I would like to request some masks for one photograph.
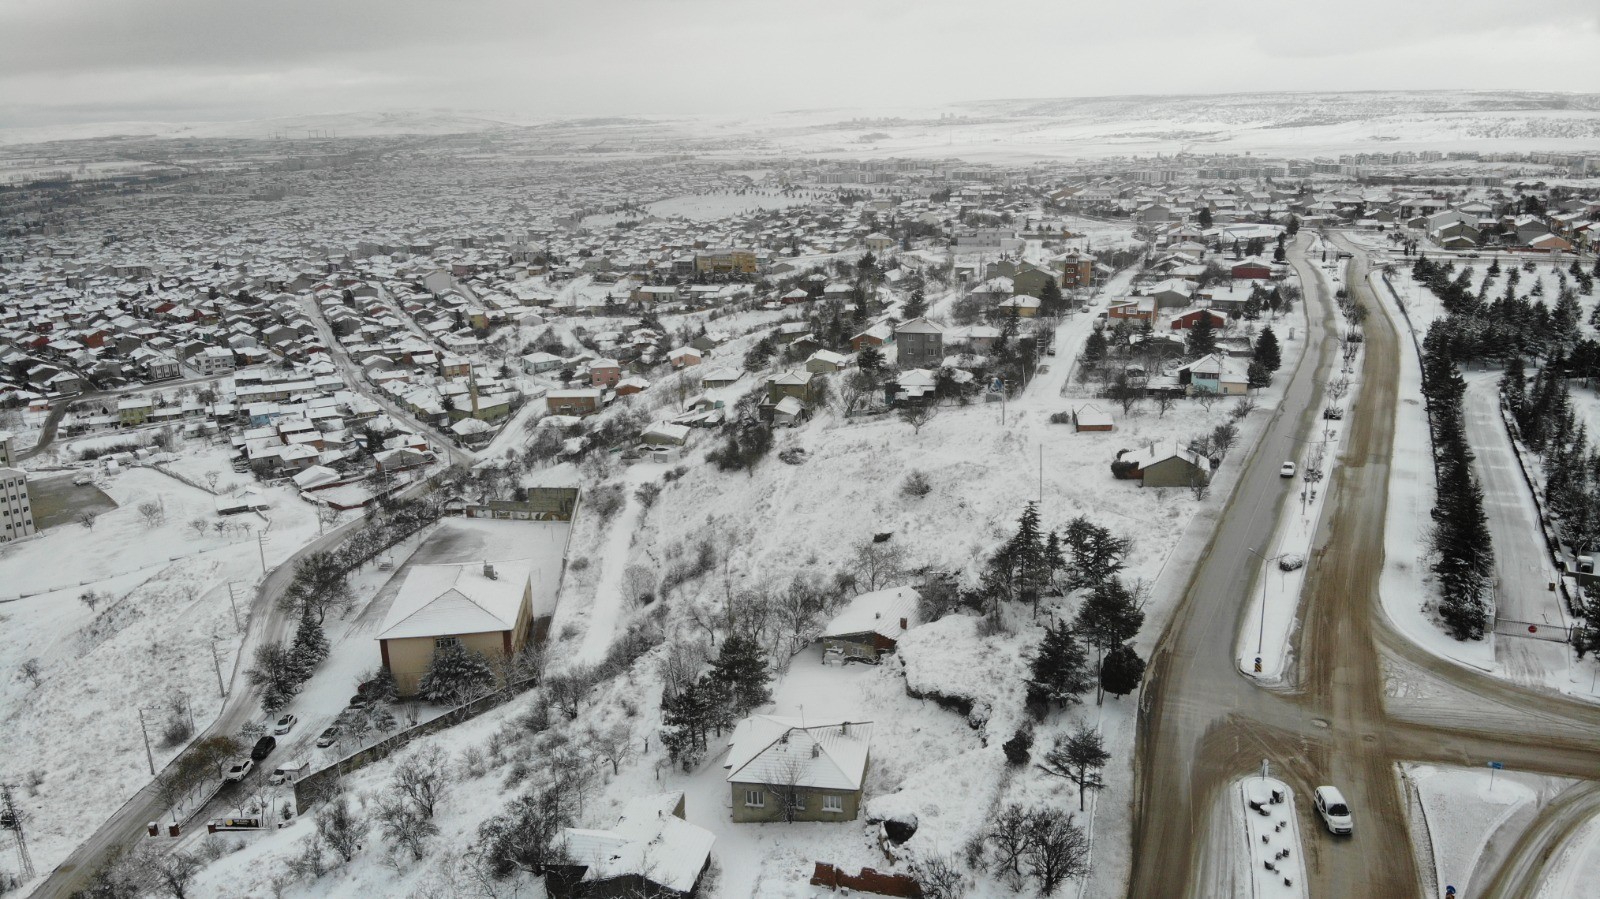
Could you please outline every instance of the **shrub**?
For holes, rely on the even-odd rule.
[[[931,492],[932,486],[925,475],[920,470],[913,470],[907,476],[902,486],[902,493],[909,496],[921,498]]]
[[[1020,767],[1026,765],[1030,759],[1030,753],[1034,737],[1030,728],[1022,727],[1012,737],[1003,744],[1002,748],[1009,764],[1016,767]]]

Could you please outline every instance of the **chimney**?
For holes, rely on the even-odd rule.
[[[497,579],[497,574],[493,565],[491,562],[485,561],[483,565],[483,576],[488,579],[493,580]]]
[[[820,744],[814,742],[811,747],[811,754],[812,758],[816,758],[820,756]]]
[[[850,722],[845,721],[840,724],[840,735],[849,735],[849,730]]]
[[[908,619],[905,617],[901,617],[899,620],[900,629],[904,630],[908,628]]]

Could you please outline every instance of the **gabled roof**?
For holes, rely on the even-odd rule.
[[[709,856],[715,837],[710,831],[687,822],[671,813],[683,796],[675,792],[636,798],[628,803],[614,828],[608,831],[568,828],[561,839],[572,862],[587,867],[581,880],[594,883],[634,874],[681,894],[688,894],[693,888]]]
[[[914,626],[917,619],[916,611],[920,597],[916,590],[907,585],[858,595],[850,602],[846,609],[829,623],[823,633],[823,637],[845,636],[868,633],[876,633],[889,638],[899,638],[906,630],[900,626],[903,618],[909,626]]]
[[[896,334],[914,333],[919,334],[942,334],[945,329],[940,325],[925,318],[918,317],[900,324],[895,330]]]
[[[872,726],[872,722],[852,722],[841,719],[802,719],[765,715],[753,715],[739,722],[729,741],[727,781],[735,783],[779,784],[820,789],[858,790],[862,787],[867,763]]]
[[[531,581],[531,569],[526,559],[493,563],[497,576],[492,579],[483,575],[483,562],[415,566],[408,573],[377,635],[377,639],[394,639],[514,630],[524,594]]]

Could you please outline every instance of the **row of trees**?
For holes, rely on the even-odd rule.
[[[1448,320],[1437,321],[1424,340],[1422,389],[1429,414],[1436,474],[1436,501],[1433,509],[1432,545],[1436,558],[1432,567],[1441,584],[1440,616],[1451,635],[1457,640],[1480,639],[1487,628],[1491,613],[1484,595],[1493,569],[1493,552],[1483,505],[1483,492],[1471,467],[1472,456],[1465,433],[1463,403],[1465,385],[1452,352]]]

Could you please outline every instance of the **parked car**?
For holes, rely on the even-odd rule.
[[[240,782],[247,776],[254,766],[254,762],[250,759],[242,759],[232,766],[224,778],[224,783]]]
[[[1345,799],[1336,787],[1323,785],[1315,788],[1314,807],[1331,833],[1338,835],[1350,835],[1353,831],[1353,819]]]
[[[284,714],[276,723],[273,730],[273,735],[278,736],[286,735],[292,731],[298,720],[296,716],[292,714]]]
[[[272,735],[263,736],[255,743],[251,753],[251,758],[255,761],[260,761],[266,758],[276,747],[277,741]]]
[[[1296,473],[1296,465],[1291,461],[1285,461],[1280,469],[1280,477],[1285,478],[1293,478]]]
[[[341,729],[337,726],[331,726],[323,731],[315,743],[316,747],[321,748],[325,748],[332,745],[338,739]]]

